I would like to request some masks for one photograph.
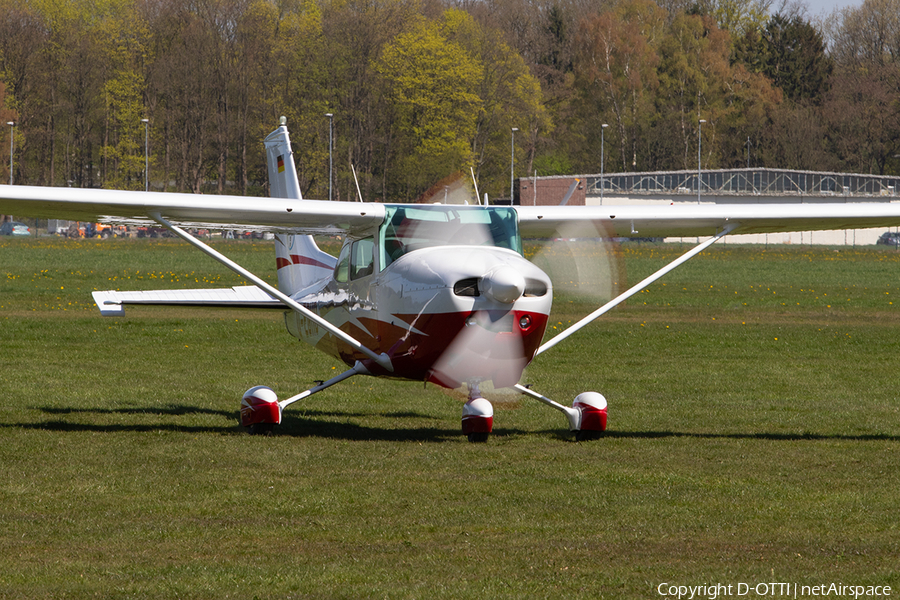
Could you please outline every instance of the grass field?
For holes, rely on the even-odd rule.
[[[610,432],[597,442],[575,443],[561,415],[525,398],[496,396],[495,433],[487,444],[470,445],[459,432],[461,397],[423,384],[356,378],[292,406],[274,438],[249,437],[236,426],[239,397],[251,385],[267,384],[286,397],[341,369],[335,361],[303,346],[285,332],[279,312],[132,308],[124,319],[100,318],[89,294],[94,289],[139,289],[239,285],[240,278],[183,244],[167,240],[65,242],[29,239],[0,242],[0,598],[661,598],[658,586],[756,583],[887,585],[900,594],[900,253],[877,249],[714,247],[530,365],[525,380],[546,395],[567,405],[579,391],[599,390],[610,400]],[[688,247],[626,245],[618,250],[628,281],[635,282]],[[257,273],[274,272],[271,244],[242,242],[216,246]],[[561,328],[591,308],[574,298],[557,298],[552,325]]]

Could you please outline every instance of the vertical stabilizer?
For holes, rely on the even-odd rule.
[[[336,263],[336,259],[318,248],[311,235],[299,235],[277,234],[276,239],[276,259],[279,291],[292,295],[330,277]],[[287,128],[282,116],[282,125],[265,139],[270,187],[270,195],[273,197],[302,200],[300,188]]]
[[[287,128],[282,117],[282,125],[269,135],[264,142],[267,154],[268,169],[271,197],[297,199],[302,199],[300,188]]]

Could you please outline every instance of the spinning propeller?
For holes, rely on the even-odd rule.
[[[489,402],[483,398],[484,387],[494,387],[494,394],[525,393],[566,413],[572,427],[580,432],[583,425],[594,432],[590,434],[579,433],[580,440],[606,428],[606,401],[600,394],[590,393],[580,395],[573,404],[573,408],[567,408],[517,385],[524,368],[534,355],[534,348],[525,348],[522,337],[515,334],[532,325],[530,316],[520,314],[518,301],[530,292],[522,274],[509,267],[486,269],[478,282],[478,291],[495,301],[495,308],[473,314],[434,367],[435,377],[445,385],[455,382],[466,383],[469,399],[463,410],[463,428],[473,442],[485,439],[491,428],[493,411]],[[567,224],[548,239],[526,241],[525,254],[552,283],[552,289],[545,292],[554,295],[560,324],[567,316],[576,320],[586,314],[575,315],[570,308],[572,304],[586,303],[593,306],[616,295],[622,271],[615,246],[608,235],[589,224]],[[465,377],[487,361],[497,365],[496,373],[487,381]],[[487,232],[481,236],[491,243]],[[464,243],[452,238],[449,243]],[[551,323],[559,321],[552,317]]]
[[[580,319],[595,307],[618,295],[625,279],[625,268],[616,244],[609,233],[601,230],[589,223],[571,223],[559,228],[552,238],[525,241],[525,256],[549,276],[553,284],[554,308],[550,320],[551,333],[558,327],[563,330],[566,323]]]

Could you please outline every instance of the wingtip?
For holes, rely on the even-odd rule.
[[[125,312],[124,305],[120,302],[112,299],[112,292],[102,292],[98,291],[92,293],[95,302],[102,316],[112,317],[119,316],[124,316]]]

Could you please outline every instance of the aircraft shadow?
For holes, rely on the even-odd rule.
[[[655,439],[677,437],[704,439],[724,439],[778,441],[817,441],[821,440],[842,441],[900,441],[900,435],[880,434],[830,434],[804,433],[774,433],[764,432],[742,433],[715,433],[664,431],[626,431],[612,430],[604,433],[603,437],[610,438]]]
[[[16,424],[2,424],[0,428],[15,429],[26,429],[40,431],[71,432],[89,432],[106,433],[129,432],[145,433],[165,431],[188,433],[227,433],[228,428],[205,426],[189,426],[170,424],[123,424],[101,425],[68,422],[64,421],[46,421],[38,423]]]
[[[47,414],[56,415],[94,414],[151,415],[156,414],[160,415],[179,416],[194,414],[200,414],[222,416],[233,416],[235,411],[226,411],[200,408],[195,406],[177,405],[170,404],[159,407],[149,407],[111,408],[107,409],[99,408],[85,409],[50,407],[35,407],[35,409]]]
[[[206,409],[194,406],[171,404],[157,407],[82,408],[32,407],[32,409],[58,418],[35,423],[3,423],[0,428],[9,428],[67,432],[152,432],[165,431],[189,433],[215,433],[227,435],[246,435],[245,429],[238,424],[238,411]],[[459,427],[443,427],[437,424],[450,423],[437,416],[409,411],[398,411],[387,413],[364,411],[326,411],[306,410],[299,413],[285,413],[282,423],[274,429],[273,435],[292,437],[315,437],[353,441],[404,441],[441,442],[456,440],[462,435]],[[159,416],[156,423],[130,423],[96,424],[64,420],[67,416],[76,417],[81,415]],[[211,415],[229,420],[232,424],[219,426],[193,426],[172,422],[169,418],[189,415]],[[363,426],[345,420],[376,416],[396,421],[398,427],[379,427]],[[436,421],[435,426],[403,427],[401,421],[410,419]]]
[[[192,415],[209,415],[236,419],[236,412],[216,410],[184,405],[169,404],[163,406],[143,407],[91,408],[92,409],[57,407],[29,407],[48,415],[57,417],[57,419],[32,423],[5,423],[0,427],[65,432],[99,432],[103,433],[130,432],[152,432],[165,431],[195,433],[227,433],[230,428],[213,426],[196,426],[167,422],[165,418]],[[80,415],[160,416],[160,421],[153,423],[127,423],[97,424],[80,422],[66,421],[65,417],[76,417]]]
[[[460,440],[463,436],[458,421],[436,416],[410,412],[376,413],[359,413],[316,411],[306,411],[299,414],[285,415],[282,424],[276,428],[274,435],[278,436],[283,435],[297,437],[317,437],[350,441],[409,441],[441,443]],[[397,427],[375,427],[346,422],[338,422],[327,419],[377,416],[398,421]],[[435,426],[403,427],[402,419],[430,420],[436,422]],[[505,428],[496,428],[493,435],[501,436],[527,433],[520,430]]]
[[[81,408],[31,407],[57,419],[35,423],[3,423],[0,428],[10,428],[70,432],[146,432],[165,431],[191,433],[214,433],[230,435],[244,435],[246,430],[238,425],[238,411],[217,410],[183,405],[172,404],[158,407]],[[462,435],[457,421],[433,415],[407,411],[396,411],[390,413],[306,410],[301,412],[285,413],[283,423],[276,427],[273,435],[291,437],[313,437],[351,441],[411,441],[440,443],[459,440]],[[607,430],[600,439],[653,439],[676,438],[752,440],[771,441],[900,441],[900,435],[882,434],[837,434],[750,432],[721,433],[676,431],[672,430],[644,431]],[[90,415],[142,415],[163,417],[155,423],[130,423],[96,424],[65,421],[65,416]],[[567,442],[575,443],[574,434],[562,428],[553,428],[537,431],[529,431],[512,428],[496,427],[492,436],[497,437],[520,435],[543,435]],[[193,414],[217,416],[228,420],[234,424],[218,426],[196,426],[167,422],[166,417],[188,416]],[[396,427],[372,427],[346,421],[351,419],[375,416],[396,421]],[[402,421],[409,419],[432,421],[435,426],[404,427]]]

